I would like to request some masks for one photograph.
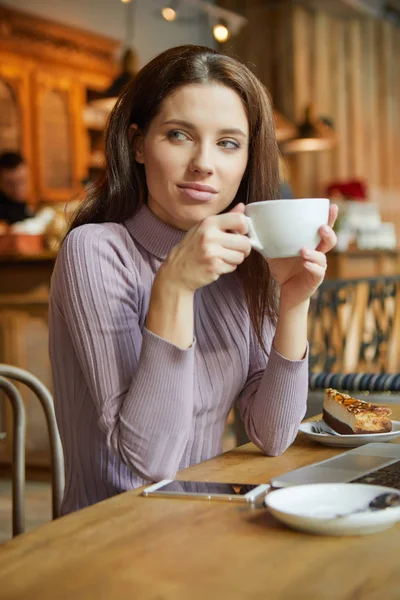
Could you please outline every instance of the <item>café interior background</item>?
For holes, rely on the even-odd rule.
[[[345,0],[220,0],[216,3],[197,0],[170,2],[163,0],[35,0],[0,0],[0,150],[19,150],[29,164],[29,203],[37,216],[12,226],[0,222],[0,361],[28,369],[51,389],[51,375],[48,354],[47,312],[50,276],[67,219],[87,188],[103,171],[104,155],[103,132],[108,113],[103,93],[123,72],[122,57],[131,49],[129,66],[133,72],[164,49],[189,42],[218,48],[245,61],[269,89],[274,103],[278,142],[282,153],[281,170],[283,193],[296,197],[329,197],[340,204],[340,218],[336,227],[339,240],[337,250],[331,255],[327,277],[331,279],[399,275],[400,205],[400,170],[396,164],[400,149],[400,78],[400,1],[362,0],[356,3]],[[48,436],[42,411],[29,392],[24,394],[27,416],[26,464],[29,474],[46,478],[49,468]],[[12,459],[12,436],[0,441],[0,467],[7,475]],[[12,431],[12,413],[8,402],[1,402],[0,431]],[[229,39],[219,43],[212,33],[216,25],[226,26]],[[226,449],[234,444],[233,414],[227,424]],[[176,11],[176,18],[168,22],[160,12],[167,7]]]

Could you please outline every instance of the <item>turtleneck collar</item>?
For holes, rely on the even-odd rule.
[[[172,248],[178,244],[185,236],[186,232],[175,228],[167,224],[161,220],[149,209],[147,205],[143,205],[135,215],[124,222],[125,226],[135,241],[136,241],[150,253],[162,260],[164,260]]]

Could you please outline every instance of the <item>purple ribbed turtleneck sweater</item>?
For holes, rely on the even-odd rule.
[[[72,231],[62,245],[53,274],[50,304],[50,355],[53,372],[55,408],[65,459],[66,485],[62,510],[65,514],[151,481],[174,477],[178,470],[219,454],[227,415],[237,399],[249,438],[268,455],[280,454],[293,442],[305,411],[308,386],[308,359],[290,362],[272,348],[273,327],[267,322],[265,336],[269,357],[264,356],[254,336],[237,274],[224,275],[216,282],[197,291],[195,295],[195,341],[190,349],[183,350],[146,330],[145,323],[153,279],[158,269],[172,247],[182,239],[184,233],[164,224],[145,206],[123,224],[110,223],[85,225]]]

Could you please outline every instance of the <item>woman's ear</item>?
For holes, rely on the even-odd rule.
[[[144,138],[141,132],[136,124],[132,124],[129,128],[129,140],[131,148],[135,155],[135,159],[139,164],[144,164],[144,152],[143,148],[144,142]]]

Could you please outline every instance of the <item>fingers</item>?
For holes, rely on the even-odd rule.
[[[324,273],[327,266],[327,259],[325,254],[316,250],[312,250],[302,249],[301,254],[306,263],[309,263],[315,265],[321,269]]]
[[[322,266],[321,265],[314,262],[309,261],[305,261],[304,264],[304,268],[314,277],[315,281],[315,283],[319,285],[323,280],[325,276],[325,273],[326,269]]]
[[[313,278],[316,285],[319,285],[323,280],[325,276],[327,265],[327,261],[326,256],[324,253],[314,250],[308,250],[302,249],[301,254],[304,260],[304,267]]]
[[[319,232],[321,239],[321,241],[317,247],[317,251],[324,253],[328,252],[335,246],[337,242],[337,238],[335,233],[332,228],[328,225],[327,225],[320,228]]]
[[[250,254],[252,247],[249,238],[246,236],[238,234],[226,233],[222,232],[216,237],[216,241],[220,243],[222,247],[232,250],[235,250],[240,252],[247,256]]]
[[[235,267],[243,262],[247,255],[243,252],[238,251],[229,249],[223,247],[218,250],[218,257],[230,265],[235,266]]]
[[[223,231],[230,231],[246,235],[248,231],[247,218],[243,213],[239,212],[234,212],[232,211],[228,213],[210,217],[207,218],[203,221],[202,226],[204,228],[208,228],[215,227]]]
[[[334,203],[330,208],[328,220],[328,225],[321,227],[319,231],[321,241],[317,248],[317,251],[325,253],[329,252],[337,243],[337,238],[335,232],[333,231],[333,227],[336,221],[338,214],[338,206]]]
[[[329,214],[328,223],[329,227],[333,228],[334,225],[337,218],[339,209],[337,205],[336,204],[332,204],[330,207]]]
[[[239,203],[231,209],[230,213],[239,213],[243,214],[245,210],[245,206],[243,203]]]

